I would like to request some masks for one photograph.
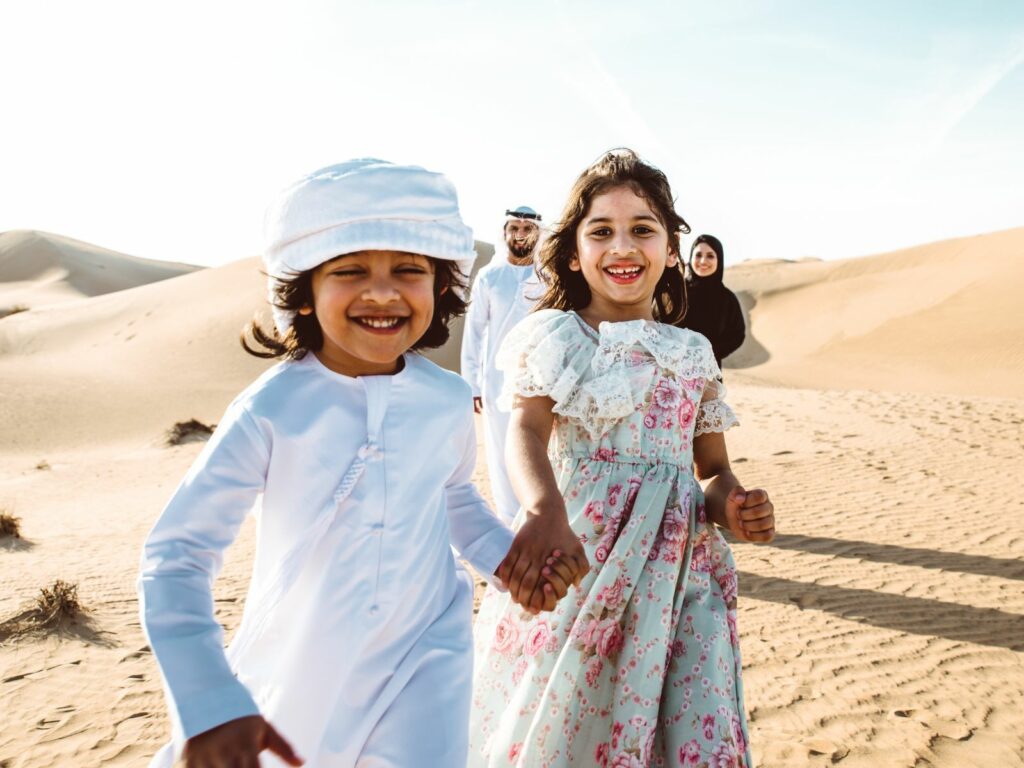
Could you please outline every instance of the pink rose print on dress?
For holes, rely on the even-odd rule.
[[[652,404],[656,405],[659,410],[668,411],[678,407],[680,400],[680,393],[679,386],[676,382],[662,379],[657,384],[652,394]]]
[[[573,630],[573,638],[585,649],[593,646],[596,642],[594,635],[599,625],[599,620],[591,618],[590,620],[579,620]]]
[[[713,739],[715,734],[715,716],[709,713],[703,716],[701,720],[701,727],[705,739],[709,741]]]
[[[608,503],[611,507],[615,507],[618,505],[619,497],[623,489],[622,483],[617,483],[609,486],[607,499]]]
[[[612,749],[618,749],[620,740],[624,730],[624,724],[617,721],[613,723],[612,732],[611,745]]]
[[[684,543],[687,535],[687,527],[688,519],[682,508],[678,505],[674,505],[667,508],[663,516],[662,527],[662,535],[665,540],[678,548]]]
[[[551,637],[551,632],[546,620],[539,620],[531,626],[527,632],[524,644],[524,654],[532,658],[544,650]]]
[[[689,428],[695,416],[696,409],[692,401],[688,397],[683,397],[678,407],[677,416],[680,427],[685,430]]]
[[[600,563],[604,563],[607,559],[609,552],[609,548],[604,544],[600,544],[595,550],[594,556],[596,561]]]
[[[604,502],[597,500],[589,501],[584,510],[584,517],[592,521],[595,527],[603,526],[605,521],[604,514]]]
[[[501,619],[496,627],[494,639],[492,646],[495,651],[504,655],[509,656],[518,648],[520,636],[520,632],[518,627],[513,620],[506,616]]]
[[[634,476],[629,479],[629,484],[626,502],[624,507],[623,516],[628,516],[631,512],[642,483],[642,479]]]
[[[742,761],[734,746],[731,742],[720,742],[711,755],[708,764],[708,768],[742,768]]]
[[[511,762],[516,760],[520,753],[522,748],[522,742],[517,742],[512,745],[509,749],[508,754],[508,760]]]
[[[596,686],[600,675],[603,669],[603,662],[599,657],[594,657],[587,663],[585,674],[585,679],[588,685],[592,687]]]
[[[730,644],[734,649],[739,649],[739,640],[736,614],[735,610],[728,610],[726,615],[729,632]]]
[[[621,752],[615,756],[611,763],[609,763],[609,768],[645,768],[645,765],[641,762],[639,757],[633,753],[629,752]]]
[[[612,584],[606,586],[599,590],[596,599],[605,604],[609,611],[614,611],[619,607],[623,600],[625,592],[628,586],[628,580],[626,576],[620,574]]]
[[[608,620],[599,627],[596,633],[596,647],[599,655],[606,658],[612,658],[618,655],[624,644],[624,636],[621,628],[615,620]]]
[[[597,764],[601,768],[607,768],[609,756],[609,744],[605,742],[597,746],[594,757]]]
[[[518,685],[521,681],[528,667],[528,663],[525,658],[521,658],[517,663],[512,673],[512,678],[513,684]]]
[[[698,740],[694,738],[679,748],[678,759],[680,766],[697,766],[701,761],[701,752]]]
[[[596,461],[615,462],[618,452],[614,447],[602,447],[594,451],[591,458]]]
[[[744,735],[741,720],[737,714],[734,712],[730,714],[733,737],[736,743],[737,750],[740,754],[744,754],[747,748],[746,739]]]

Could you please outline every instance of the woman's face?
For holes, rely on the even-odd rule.
[[[707,277],[713,275],[717,271],[718,263],[718,256],[714,250],[706,243],[700,243],[692,250],[690,266],[693,272],[699,277]]]

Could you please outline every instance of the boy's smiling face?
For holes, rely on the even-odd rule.
[[[360,251],[335,258],[317,267],[312,274],[313,307],[302,307],[300,314],[315,314],[323,334],[323,346],[314,353],[327,368],[349,376],[389,374],[396,372],[399,358],[415,344],[429,328],[434,312],[434,266],[426,256],[395,251]]]

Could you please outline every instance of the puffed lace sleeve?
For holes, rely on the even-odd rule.
[[[582,377],[590,366],[597,343],[589,340],[575,315],[554,309],[547,309],[532,313],[515,326],[506,336],[496,358],[496,366],[504,372],[504,385],[497,404],[500,410],[511,411],[514,397],[550,397],[556,404],[564,404],[574,399]]]
[[[726,390],[724,384],[719,377],[708,379],[704,389],[701,401],[697,412],[694,437],[707,433],[716,432],[723,432],[734,426],[738,426],[739,422],[733,411],[725,401]]]

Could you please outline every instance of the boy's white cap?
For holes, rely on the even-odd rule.
[[[267,210],[264,229],[265,241],[263,261],[273,289],[274,279],[288,279],[340,255],[367,250],[393,250],[413,253],[456,262],[467,281],[476,256],[472,231],[461,219],[455,187],[445,176],[416,166],[401,166],[377,159],[356,159],[323,168],[302,178],[282,191]],[[284,333],[292,322],[291,313],[275,309],[274,320],[280,332]]]

